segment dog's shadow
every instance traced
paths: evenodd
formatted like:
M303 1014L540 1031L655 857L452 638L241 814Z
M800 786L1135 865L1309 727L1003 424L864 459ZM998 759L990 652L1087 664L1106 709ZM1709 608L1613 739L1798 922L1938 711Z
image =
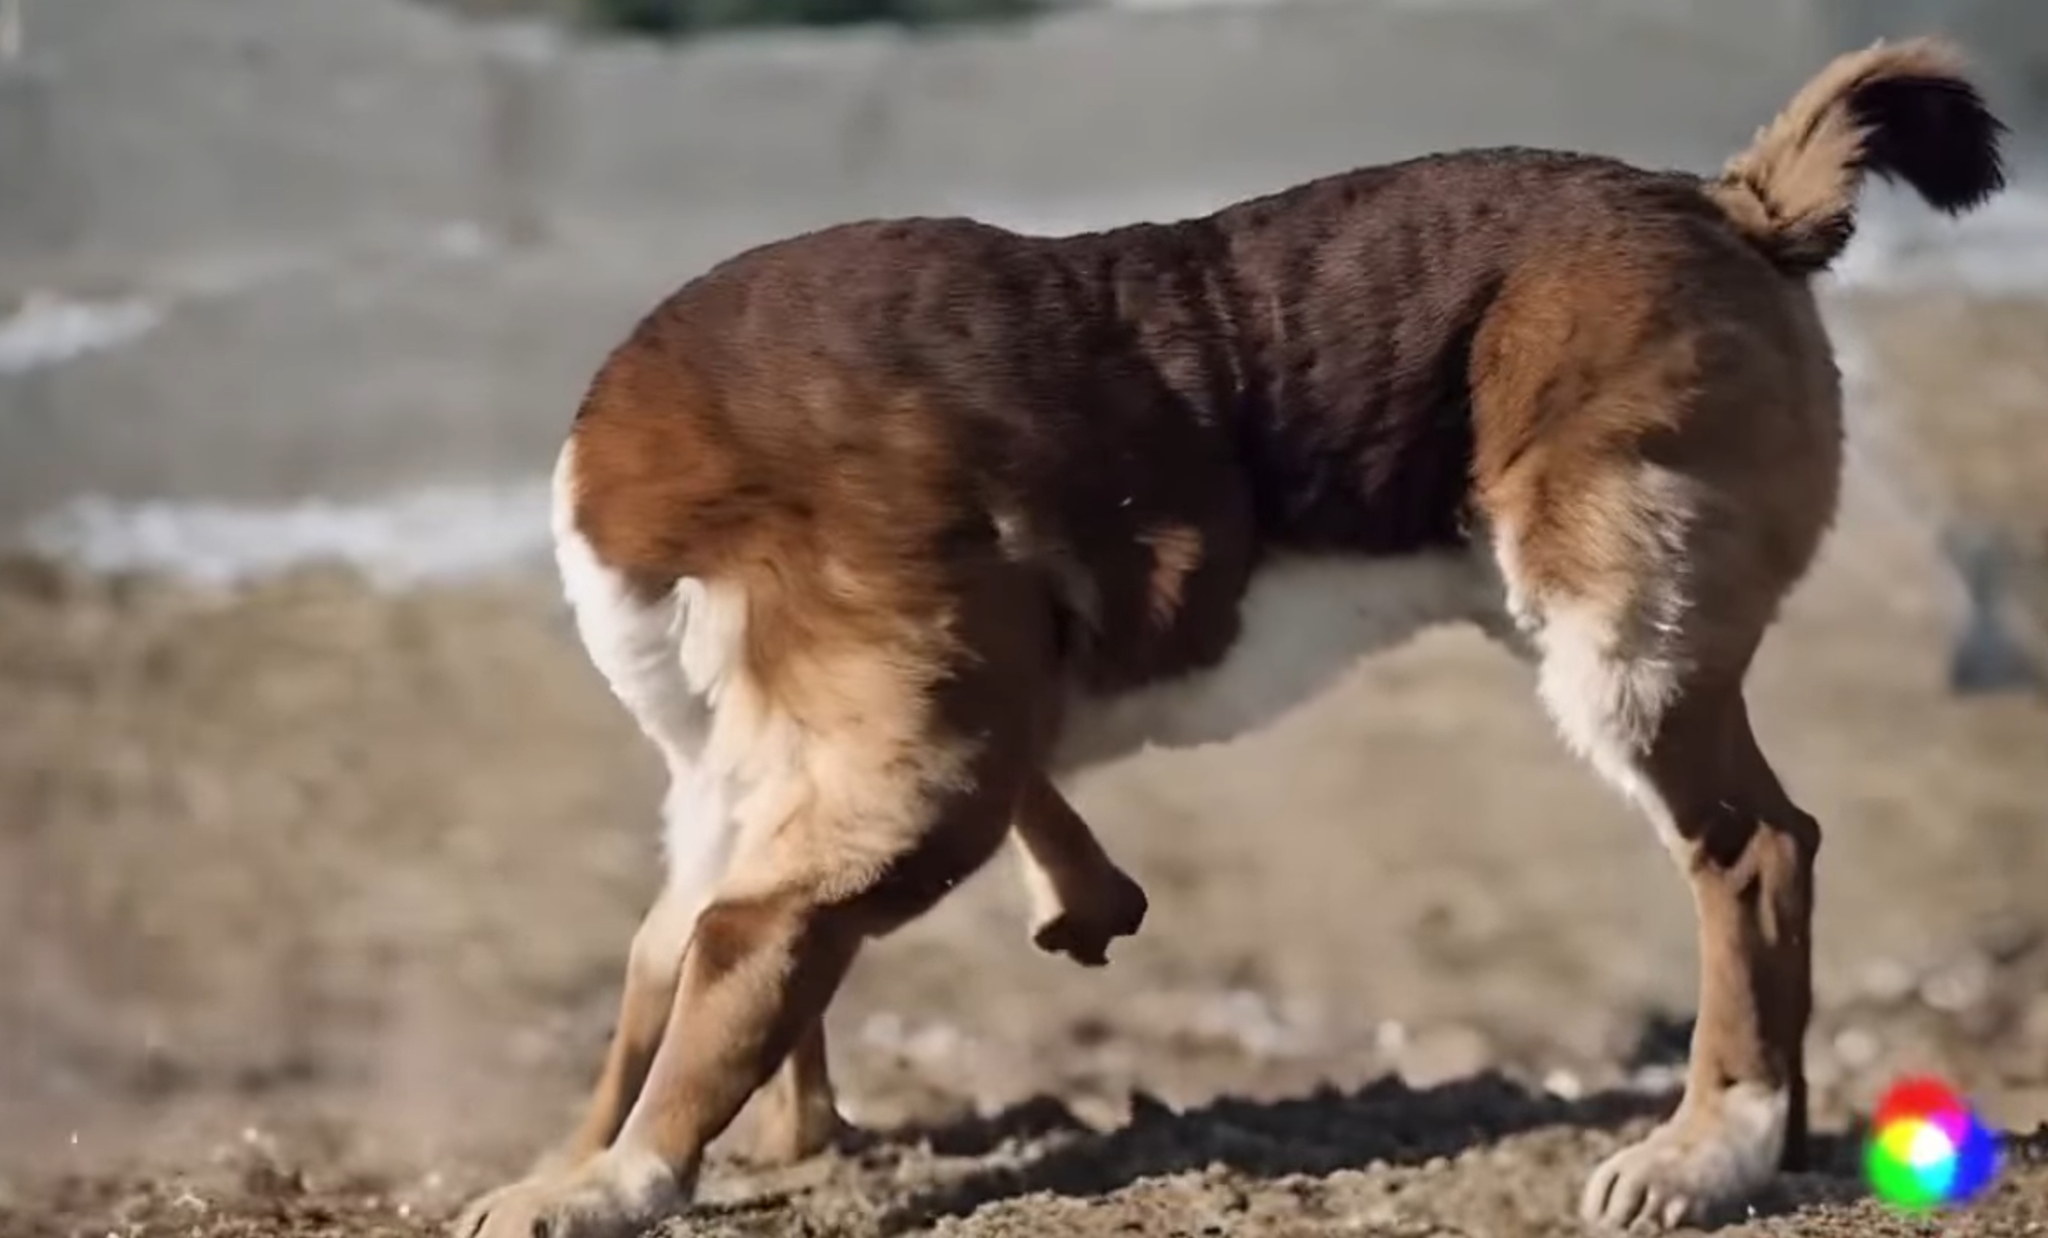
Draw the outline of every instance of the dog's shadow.
M906 1195L885 1188L850 1232L891 1236L923 1231L993 1204L1035 1195L1097 1200L1139 1183L1220 1168L1247 1179L1317 1178L1374 1165L1419 1166L1547 1127L1616 1133L1631 1125L1646 1127L1676 1108L1677 1090L1612 1090L1570 1100L1490 1072L1437 1086L1416 1089L1389 1075L1349 1093L1326 1087L1305 1096L1268 1102L1226 1098L1179 1112L1143 1096L1134 1097L1129 1120L1111 1130L1096 1130L1054 1097L1039 1097L986 1116L856 1131L838 1149L859 1175L901 1180L902 1158L946 1162L937 1174L924 1166ZM1780 1176L1743 1210L1751 1218L1797 1212L1817 1204L1843 1204L1868 1196L1860 1170L1866 1128L1856 1124L1846 1131L1811 1137L1807 1172ZM789 1207L802 1211L807 1187L794 1187L709 1206L702 1211L742 1226L727 1232L753 1234L756 1222L786 1233ZM1689 1019L1652 1019L1626 1060L1629 1067L1683 1067L1691 1031ZM1741 1217L1710 1218L1710 1227Z
M1606 1092L1572 1101L1529 1089L1491 1073L1423 1090L1386 1077L1352 1093L1323 1088L1305 1097L1269 1102L1224 1099L1179 1113L1140 1096L1127 1123L1109 1132L1086 1127L1059 1101L1041 1097L988 1117L874 1133L874 1145L926 1144L940 1156L978 1159L1019 1147L1043 1149L987 1166L895 1203L876 1218L876 1231L887 1236L925 1230L947 1218L966 1217L986 1205L1034 1194L1097 1199L1141 1181L1220 1167L1259 1180L1329 1174L1372 1164L1421 1165L1537 1128L1563 1126L1608 1132L1671 1112L1676 1093ZM1773 1185L1750 1208L1751 1217L1793 1212L1817 1202L1842 1203L1866 1194L1856 1169L1860 1136L1853 1131L1813 1138L1811 1172Z
M1613 1092L1575 1101L1529 1091L1494 1073L1425 1089L1412 1089L1392 1077L1350 1093L1325 1088L1304 1097L1270 1102L1224 1099L1178 1113L1142 1096L1135 1099L1129 1122L1111 1131L1091 1130L1054 1099L1033 1100L986 1118L892 1131L876 1137L889 1144L924 1143L941 1156L982 1159L1008 1146L1036 1146L1043 1151L981 1169L898 1203L878 1219L885 1235L922 1230L947 1217L963 1217L990 1203L1037 1193L1079 1198L1102 1197L1140 1181L1220 1167L1256 1179L1325 1175L1370 1164L1419 1165L1537 1127L1566 1124L1606 1130L1668 1112L1675 1097Z

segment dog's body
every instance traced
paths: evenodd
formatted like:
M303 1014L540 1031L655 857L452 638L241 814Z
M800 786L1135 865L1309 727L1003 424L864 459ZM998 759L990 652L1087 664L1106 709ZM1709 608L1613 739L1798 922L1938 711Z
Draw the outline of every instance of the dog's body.
M1686 1100L1667 1125L1598 1169L1584 1196L1589 1219L1674 1221L1742 1196L1802 1152L1811 880L1819 827L1787 798L1749 732L1741 680L1782 599L1807 569L1835 513L1842 425L1834 365L1806 280L1846 245L1862 173L1897 175L1947 211L1973 206L2000 186L1999 129L1942 45L1918 41L1841 57L1715 180L1545 151L1464 152L1340 175L1186 222L1046 240L957 219L849 224L743 253L690 284L648 316L598 373L558 464L556 530L563 579L592 658L670 764L669 885L636 938L613 1048L584 1126L536 1176L479 1201L462 1224L491 1238L624 1233L687 1200L705 1147L772 1074L765 1138L778 1157L818 1150L836 1129L820 1019L860 943L920 914L1014 835L1036 906L1038 943L1094 964L1146 907L1048 778L1142 747L1223 741L1312 696L1359 657L1431 622L1474 621L1535 663L1542 700L1570 746L1649 815L1691 879L1702 932L1701 1012Z

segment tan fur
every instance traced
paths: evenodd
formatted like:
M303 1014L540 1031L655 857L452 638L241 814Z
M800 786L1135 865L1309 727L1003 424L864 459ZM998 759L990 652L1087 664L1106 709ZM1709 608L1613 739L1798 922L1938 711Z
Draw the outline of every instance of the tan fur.
M1155 561L1150 583L1150 612L1154 622L1161 627L1170 626L1180 609L1185 581L1201 558L1201 534L1195 529L1183 526L1167 526L1144 533L1140 539L1152 549Z
M1342 175L1184 223L1046 241L960 221L873 221L766 246L719 266L650 313L599 370L556 473L558 561L591 658L668 759L670 853L692 857L636 936L615 1039L583 1124L558 1156L466 1212L461 1234L501 1238L623 1238L691 1199L706 1147L765 1084L761 1151L778 1160L818 1151L837 1131L822 1018L862 944L921 915L1011 839L1031 897L1036 944L1093 965L1144 919L1145 899L1048 777L1107 718L1114 736L1215 738L1321 690L1329 668L1427 622L1470 620L1534 663L1538 695L1566 744L1649 819L1689 880L1699 928L1700 1010L1684 1101L1665 1125L1594 1169L1580 1203L1591 1222L1677 1224L1737 1203L1806 1150L1802 1038L1808 1016L1816 823L1792 803L1754 740L1742 689L1753 656L1834 519L1842 460L1838 376L1805 275L1840 250L1861 171L1892 169L1952 208L1997 185L1996 124L1936 44L1857 52L1829 66L1716 182L1548 152L1475 152Z
M1801 227L1852 209L1861 178L1860 161L1869 132L1844 106L1844 100L1860 86L1885 77L1956 77L1965 66L1957 48L1933 38L1901 43L1883 43L1839 57L1803 86L1777 116L1759 130L1748 147L1729 161L1713 193L1744 227L1762 233L1773 227Z
M1845 246L1853 229L1853 213L1860 184L1869 171L1892 177L1900 172L1890 155L1876 148L1883 135L1854 105L1859 95L1893 82L1933 83L1975 96L1964 75L1967 62L1958 48L1944 39L1926 37L1878 44L1838 57L1804 86L1775 118L1759 130L1748 147L1731 159L1708 191L1741 229L1770 254L1804 271L1826 266ZM1952 204L1938 188L1933 200L1945 210L1975 204L1967 193Z

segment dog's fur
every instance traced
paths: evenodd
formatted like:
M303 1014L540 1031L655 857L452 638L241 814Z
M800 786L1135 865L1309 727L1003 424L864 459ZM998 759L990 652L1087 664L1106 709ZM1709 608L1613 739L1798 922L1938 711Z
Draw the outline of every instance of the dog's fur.
M670 882L633 944L618 1030L585 1122L533 1176L478 1201L459 1225L486 1238L619 1236L690 1199L705 1147L766 1082L766 1151L787 1159L822 1148L837 1130L820 1019L860 944L919 915L1014 836L1035 901L1038 943L1090 963L1142 920L1146 904L1049 779L1142 746L1222 741L1317 693L1353 660L1430 622L1477 622L1534 663L1540 697L1567 743L1650 818L1690 882L1700 924L1701 1005L1684 1102L1664 1126L1594 1171L1581 1206L1592 1221L1675 1223L1740 1199L1805 1149L1802 1063L1816 823L1789 800L1751 735L1742 681L1781 600L1806 571L1836 511L1842 428L1836 372L1808 284L1848 243L1864 174L1897 178L1953 214L2001 187L2001 130L1945 43L1874 45L1829 64L1719 177L1649 171L1594 156L1514 149L1451 153L1334 176L1187 221L1048 240L954 218L852 223L754 249L717 266L654 309L602 365L561 452L555 486L559 565L589 655L668 762Z

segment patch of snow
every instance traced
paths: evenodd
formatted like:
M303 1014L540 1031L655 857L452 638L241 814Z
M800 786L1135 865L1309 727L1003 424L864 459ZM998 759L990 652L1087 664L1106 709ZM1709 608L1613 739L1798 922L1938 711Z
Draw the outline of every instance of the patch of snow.
M444 579L467 578L544 561L549 543L547 482L539 479L508 485L428 488L380 499L350 502L319 500L272 506L173 501L118 502L99 497L77 498L29 524L19 539L27 550L99 572L147 570L210 585L234 584L315 562L344 563L381 586L398 587Z
M0 375L17 375L123 345L150 333L162 320L162 310L148 300L136 298L96 301L70 298L47 292L34 292L25 297L12 313L0 319Z

